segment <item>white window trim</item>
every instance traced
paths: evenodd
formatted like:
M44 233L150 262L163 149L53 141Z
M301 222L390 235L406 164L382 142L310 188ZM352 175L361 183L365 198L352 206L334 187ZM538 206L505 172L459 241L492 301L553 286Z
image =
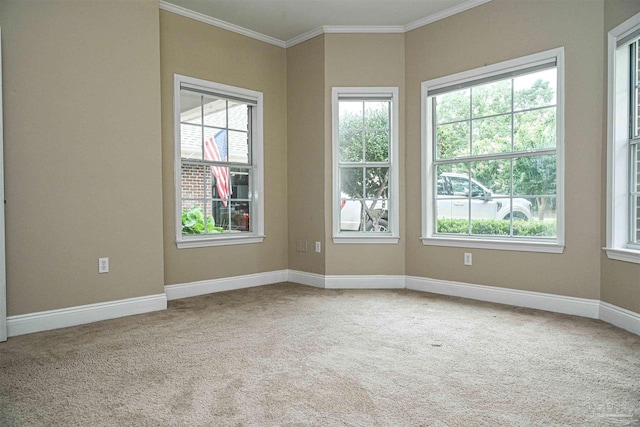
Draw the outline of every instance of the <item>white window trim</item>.
M627 196L629 175L628 142L629 138L628 129L629 120L628 111L629 91L628 87L629 75L629 59L625 49L628 45L617 47L617 42L640 28L640 12L612 30L608 34L608 66L607 99L608 110L607 121L607 202L606 229L606 251L608 258L633 263L640 263L640 250L628 246L629 226L629 201Z
M176 241L178 249L189 248L259 243L264 241L264 164L263 131L263 96L262 92L222 84L182 75L174 74L174 113L174 164L175 224ZM254 200L251 222L253 232L241 233L223 233L216 235L182 235L181 212L181 153L180 124L180 87L183 82L192 87L215 92L223 95L238 96L256 101L254 121L252 128L252 144L253 182L252 193Z
M399 91L397 87L332 87L332 141L333 167L332 216L333 242L337 244L397 244L400 238L399 233L399 156L398 152L399 138ZM389 224L390 233L382 233L348 232L340 231L340 194L338 174L339 168L338 107L338 97L345 94L353 96L373 97L377 95L391 96L391 112L390 157L389 212L391 219Z
M564 175L564 47L550 50L503 62L422 82L421 89L421 138L422 148L421 152L422 174L422 239L423 245L503 250L555 253L562 253L565 247ZM546 62L552 58L556 58L557 76L557 115L556 119L557 133L556 149L557 179L556 188L557 238L553 240L542 240L507 237L509 238L478 236L436 236L433 229L435 208L430 201L434 200L432 180L433 172L431 141L431 123L427 118L431 116L431 103L427 101L427 94L429 90L488 77Z

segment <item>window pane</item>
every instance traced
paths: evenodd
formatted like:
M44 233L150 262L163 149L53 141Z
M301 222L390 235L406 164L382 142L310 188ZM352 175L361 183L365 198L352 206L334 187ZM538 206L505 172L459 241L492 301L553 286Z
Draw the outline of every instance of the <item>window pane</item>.
M230 168L231 192L230 198L235 200L237 199L246 200L250 200L251 188L250 189L251 182L251 169L246 169Z
M220 166L210 166L209 168L211 172L212 182L212 197L216 199L220 199L225 200L229 197L230 193L229 182L230 177L229 174L229 168Z
M454 234L461 234L468 235L469 220L465 218L463 219L455 219L448 217L438 215L437 219L436 230L437 233Z
M202 160L202 127L188 124L181 124L180 136L181 140L181 159L195 159Z
M185 164L181 164L181 177L182 199L204 199L212 196L209 192L211 188L211 175L208 170L209 168L203 165Z
M389 232L388 223L388 200L384 199L379 199L377 200L368 200L364 203L367 207L366 216L366 231L371 232Z
M247 132L233 131L230 130L229 133L228 160L232 162L243 163L248 164L250 160L249 159L249 145L248 134Z
M365 153L365 161L370 162L389 162L389 131L368 131L365 135L366 152Z
M488 200L475 198L471 200L471 222L472 234L479 235L506 236L511 235L509 218L511 215L510 202L510 198L506 197L493 197Z
M204 113L204 124L208 126L213 126L221 128L227 127L227 112L226 108L227 104L226 100L208 95L203 95Z
M468 156L470 155L470 127L469 122L460 122L436 126L436 138L437 148L436 159L448 159L457 157Z
M240 130L245 132L249 130L249 107L245 104L237 102L232 101L228 101L228 125L229 129Z
M633 200L632 211L633 212L631 220L632 228L632 243L639 244L640 242L640 196L637 196L632 199Z
M512 107L511 102L511 79L480 85L472 88L472 106L474 118L507 113L511 112Z
M182 235L204 234L208 234L216 232L214 219L211 215L210 204L201 200L197 201L182 201Z
M518 113L514 114L514 151L525 151L543 148L551 148L556 146L556 106L548 108Z
M364 132L361 130L348 130L342 131L339 132L339 140L340 162L362 162L363 158L363 148Z
M348 168L340 168L340 190L343 198L349 198L353 199L358 198L362 198L364 193L363 173L364 169L362 168Z
M497 197L501 195L509 195L511 192L511 161L508 159L501 159L499 160L494 160L475 162L472 163L472 197L478 197L482 198Z
M211 209L214 225L215 227L214 232L229 232L231 229L231 222L230 217L231 211L228 206L225 202L218 200L214 200L208 203L211 207Z
M251 215L249 202L230 202L225 205L224 201L213 200L211 203L212 209L212 213L215 224L215 228L213 232L244 232L251 231L251 224L250 219Z
M436 117L436 123L438 124L466 120L470 119L470 88L462 90L448 93L435 97L435 105L434 109Z
M362 213L363 213L361 200L342 199L340 206L340 231L359 231L363 229L362 225L363 221Z
M637 143L631 146L631 166L632 174L631 172L632 180L631 189L636 192L640 192L640 143Z
M390 106L392 105L387 101L365 101L365 117L364 126L368 129L389 129Z
M436 216L437 220L436 227L437 232L442 233L468 234L469 218L470 213L469 208L468 188L469 184L468 175L469 165L464 163L457 164L437 165L436 170L437 193L436 198Z
M189 123L198 125L202 125L201 102L201 94L182 89L180 92L180 122L185 123Z
M511 143L511 133L512 129L511 122L511 115L502 115L488 118L473 120L472 151L474 155L494 154L510 152L512 148Z
M204 160L216 161L220 162L227 161L227 152L228 148L227 139L227 131L224 129L208 128L204 128L204 134L205 140L204 149L205 147L204 156Z
M514 111L535 108L553 105L557 103L556 99L557 73L556 67L551 69L545 70L517 77L514 80Z
M363 129L363 101L339 101L339 129L341 130L352 129Z
M633 101L631 106L632 108L631 118L632 138L640 137L640 47L639 49L640 44L637 39L630 47L636 56L633 58L636 73L632 78L632 88L635 88L631 92L631 98Z
M365 183L365 198L388 198L389 192L388 190L389 186L389 167L372 168L365 168L365 174L366 178Z
M230 202L230 231L250 231L250 206L249 202Z
M636 244L640 244L640 163L640 144L637 143L631 146L631 166L630 199L630 216L629 220L630 230L630 243Z
M552 196L545 197L544 195L539 197L529 197L525 198L531 203L532 216L534 220L552 222L556 221L557 215L557 201L556 197Z
M514 195L530 196L543 195L556 195L556 156L548 155L546 156L539 156L525 157L514 159L513 167Z
M557 220L556 197L541 197L535 198L530 197L526 198L513 198L513 235L523 237L557 237ZM534 217L526 220L521 208L524 203L531 204Z

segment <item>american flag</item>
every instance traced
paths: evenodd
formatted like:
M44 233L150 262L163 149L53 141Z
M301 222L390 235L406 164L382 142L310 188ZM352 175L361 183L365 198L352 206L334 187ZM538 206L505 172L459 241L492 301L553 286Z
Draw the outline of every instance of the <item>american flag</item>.
M226 130L221 130L212 137L204 142L204 156L205 160L216 161L227 161L227 135ZM226 208L227 204L226 198L230 195L229 174L229 168L220 166L210 166L212 173L216 180L216 185L218 197L223 200L221 201Z

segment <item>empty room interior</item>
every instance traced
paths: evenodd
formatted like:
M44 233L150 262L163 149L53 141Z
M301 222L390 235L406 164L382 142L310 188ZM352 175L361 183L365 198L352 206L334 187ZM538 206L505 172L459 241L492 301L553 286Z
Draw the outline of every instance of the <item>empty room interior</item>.
M165 0L0 0L1 74L0 140L4 150L4 289L0 286L0 381L0 425L606 425L617 420L640 425L640 2L636 0L467 0L400 2L398 8L429 2L434 12L396 22L322 22L314 27L267 33L277 18L289 24L314 4L355 16L352 8L380 7L380 1L289 2ZM264 8L264 16L240 13L242 7ZM288 2L290 15L270 13Z

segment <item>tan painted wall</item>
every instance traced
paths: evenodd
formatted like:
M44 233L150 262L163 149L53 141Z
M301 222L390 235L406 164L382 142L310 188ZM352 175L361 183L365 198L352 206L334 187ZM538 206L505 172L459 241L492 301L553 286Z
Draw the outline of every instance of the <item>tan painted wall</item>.
M156 0L140 0L135 2L39 1L0 1L0 25L2 29L6 194L7 301L9 316L86 304L163 293L163 284L160 122L158 6ZM110 257L111 273L98 275L97 257Z
M601 256L601 299L606 302L640 313L640 265L608 259L604 251ZM604 43L606 43L607 33L618 25L640 12L640 2L628 0L605 0L604 5ZM606 182L606 133L603 137L602 162L603 173L601 182ZM602 237L602 246L606 246L606 233L604 223L606 204L603 202L602 211L603 220ZM606 49L604 55L604 69L606 74ZM605 115L603 125L606 132L606 117ZM604 94L605 109L606 107L606 88Z
M163 191L165 284L175 284L286 269L288 261L287 198L286 54L284 49L199 22L170 12L160 11L162 119L162 181ZM265 241L260 244L238 245L178 250L175 242L174 181L173 96L173 77L175 73L263 92L264 96L265 208Z
M603 2L598 0L526 1L495 0L476 8L406 33L407 135L406 164L407 274L411 275L589 298L600 298L600 227L602 219L601 198L602 98L604 79L602 63ZM566 248L563 254L548 254L423 246L418 238L420 231L420 85L423 81L531 54L561 46L565 48L565 76L566 226ZM473 252L474 266L463 267L463 252Z
M324 36L319 36L287 49L287 81L288 165L289 269L319 274L325 274L325 224L327 220L324 215L325 200L324 195L325 152L324 147L324 96L325 82L324 59L325 55ZM296 241L307 241L307 252L296 251ZM316 241L321 242L321 253L316 253L314 246Z
M637 0L495 1L408 33L379 35L326 34L286 50L160 10L154 0L119 2L4 0L0 2L0 22L2 26L7 236L7 296L8 316L161 293L164 285L290 268L321 274L403 274L600 299L640 313L640 265L608 260L599 248L604 245L605 113L605 33L640 10ZM462 267L463 249L426 247L420 242L420 85L422 81L560 46L566 47L566 139L567 247L563 255L475 250L473 267ZM172 82L173 72L262 91L265 95L266 234L264 244L176 250L174 232ZM401 105L401 241L399 245L334 245L331 241L331 86L400 86ZM111 258L111 273L97 275L97 257ZM308 240L309 253L295 253L295 240ZM313 253L313 241L323 242L323 254Z
M326 273L332 275L351 275L376 274L400 275L405 273L405 242L403 201L404 197L404 96L404 34L326 34L325 39L325 139L325 199ZM332 164L331 89L338 86L352 86L399 87L399 157L400 179L400 242L396 244L332 244Z

